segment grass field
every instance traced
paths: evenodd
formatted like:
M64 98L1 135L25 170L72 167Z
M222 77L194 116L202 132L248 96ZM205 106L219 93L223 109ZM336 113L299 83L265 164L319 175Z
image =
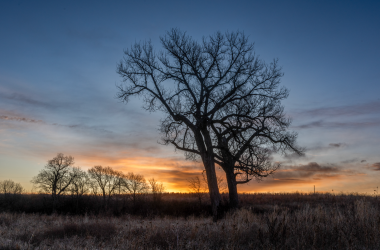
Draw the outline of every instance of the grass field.
M166 212L159 212L143 215L121 213L116 216L109 213L88 214L82 215L32 213L15 212L10 211L0 213L0 249L380 249L380 204L377 197L357 195L305 194L296 193L292 194L245 194L240 196L242 207L234 211L226 211L224 217L214 224L208 213L193 215L171 215ZM188 194L166 194L161 201L160 208L166 208L165 204L183 204L198 206L197 199ZM209 209L206 202L205 206L199 209Z

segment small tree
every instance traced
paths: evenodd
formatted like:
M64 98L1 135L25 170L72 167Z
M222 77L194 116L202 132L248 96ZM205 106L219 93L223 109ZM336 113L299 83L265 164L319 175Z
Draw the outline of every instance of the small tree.
M164 185L163 184L158 182L153 178L152 178L150 179L149 180L150 188L151 192L153 195L153 199L154 203L159 204L162 198L162 195L165 189Z
M202 177L197 176L187 179L189 190L192 193L196 196L199 202L199 203L201 207L203 197L208 191L207 177L206 176L204 172L202 172ZM217 176L217 179L218 187L221 192L225 192L227 190L227 186L225 181L222 176Z
M204 194L207 190L207 189L204 184L204 181L198 176L190 178L187 180L189 184L188 183L189 191L192 193L197 197L200 207L202 204L202 199L204 195Z
M221 176L217 176L217 181L218 187L220 191L221 192L225 192L227 189L227 183L226 183L224 178ZM204 171L202 173L202 179L207 193L208 189L207 178Z
M131 172L127 174L126 179L125 186L128 191L132 196L133 204L136 204L137 198L139 194L141 194L146 193L149 188L144 177L143 176L139 174L135 174L132 172Z
M5 181L0 181L0 193L2 193L6 195L10 195L11 194L15 195L20 194L24 192L24 188L22 187L20 183L15 183L14 181L10 180L3 180Z
M106 202L107 196L109 201L110 197L117 192L120 185L121 179L123 176L121 172L114 170L110 167L94 166L94 167L88 170L89 175L92 180L96 183L102 193L104 205Z
M74 158L71 156L65 156L61 153L57 154L52 160L49 160L46 166L40 171L38 175L33 178L31 182L36 185L40 191L52 194L53 202L53 208L54 210L58 198L67 191L69 187L73 182L76 177L76 173L73 169L74 162Z
M24 188L18 183L13 182L15 181L9 180L3 180L5 181L0 181L0 194L4 194L4 200L0 199L0 203L4 202L3 203L4 206L9 208L12 212L13 206L17 200L21 198L20 195L24 192Z
M79 168L73 168L73 171L76 178L73 181L69 189L72 195L74 195L78 197L82 196L85 194L89 193L91 187L90 182L91 181L90 178L87 173Z

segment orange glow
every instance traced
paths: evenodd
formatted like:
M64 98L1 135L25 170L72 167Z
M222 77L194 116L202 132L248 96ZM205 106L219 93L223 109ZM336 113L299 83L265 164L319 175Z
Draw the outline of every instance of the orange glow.
M132 172L141 174L147 179L153 178L163 183L167 192L189 192L188 183L187 179L198 176L201 177L203 169L202 164L198 162L186 161L182 157L170 158L166 158L139 156L124 158L114 158L98 156L85 157L81 156L77 164L85 169L97 165L110 166L125 173ZM273 175L266 178L258 182L253 180L248 184L238 185L239 193L248 192L312 192L314 184L319 192L329 192L332 190L337 190L334 192L360 192L360 184L350 185L349 183L358 178L363 178L367 174L345 170L329 173L321 172L312 172L312 174L306 173L307 177L299 176L299 172L295 169L280 169ZM217 171L217 174L225 178L223 171Z

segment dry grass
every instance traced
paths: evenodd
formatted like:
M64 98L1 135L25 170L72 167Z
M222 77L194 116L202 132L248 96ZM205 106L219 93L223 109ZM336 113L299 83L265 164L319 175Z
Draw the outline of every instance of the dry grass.
M127 215L117 217L95 216L71 216L0 213L0 249L380 249L380 211L377 199L356 196L346 197L343 204L339 197L321 196L307 196L308 202L300 202L295 200L291 203L282 202L284 205L273 205L273 200L266 195L260 198L258 195L253 198L268 202L257 202L258 206L246 206L234 212L228 212L223 220L213 223L210 217L156 217L145 218ZM286 201L292 201L283 193L278 199ZM289 195L293 200L295 195ZM335 203L329 199L335 198Z

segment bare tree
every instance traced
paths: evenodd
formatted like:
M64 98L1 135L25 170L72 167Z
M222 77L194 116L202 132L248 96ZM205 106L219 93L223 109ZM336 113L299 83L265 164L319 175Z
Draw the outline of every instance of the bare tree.
M90 179L89 182L90 193L91 193L96 196L101 195L102 195L97 181L91 178L89 174Z
M204 170L202 173L202 177L197 176L187 179L189 190L192 193L196 196L198 200L200 205L202 204L202 200L204 196L208 191L207 177L206 176ZM227 185L223 177L219 176L217 176L217 181L220 192L225 192L227 189Z
M89 193L91 187L90 182L91 181L90 178L87 173L79 168L75 168L74 166L73 170L75 177L75 178L69 188L70 191L72 195L76 195L77 197L82 196L85 194Z
M236 184L243 183L235 178L243 173L247 175L265 176L277 168L263 163L270 162L270 154L279 150L301 152L295 145L296 134L287 132L290 121L284 117L280 101L288 96L288 90L278 87L282 74L276 60L268 65L257 58L253 52L253 44L248 42L248 38L241 32L222 33L218 32L199 42L177 29L173 29L160 39L164 50L156 54L150 42L137 43L124 52L124 59L119 65L117 70L125 83L119 86L119 98L127 102L130 96L142 95L146 103L145 108L150 111L161 110L167 114L161 125L164 143L174 145L176 149L183 150L188 159L201 159L205 169L214 218L216 221L218 207L221 199L217 183L215 164L219 164L226 173L231 202L235 207L238 201ZM244 181L251 180L247 177Z
M106 198L110 199L113 194L117 193L118 189L120 185L120 179L124 177L123 176L121 172L114 170L110 167L94 166L94 167L88 170L89 175L92 180L96 182L102 194L103 198L104 204L106 204Z
M33 178L31 182L34 184L43 192L51 193L53 200L53 208L54 210L57 199L61 195L68 191L68 188L76 177L76 173L73 171L74 159L72 156L65 156L61 153L57 154L52 160L49 160L47 165L40 171L38 175Z
M218 187L220 192L225 192L227 189L227 184L225 180L222 176L217 175L217 181ZM203 182L205 185L204 185L206 189L206 191L208 191L207 176L206 178L205 173L203 170L202 174L202 178Z
M20 194L24 192L24 188L22 187L20 183L15 183L14 181L10 180L3 180L5 181L0 181L0 193L2 193L6 195L13 194Z
M190 192L194 194L197 198L201 207L202 203L202 199L207 189L205 186L205 182L198 176L190 178L186 181L189 183L189 188Z
M165 188L163 184L164 183L159 183L158 181L153 178L151 178L150 180L149 178L149 183L151 192L153 195L153 200L155 203L159 203L161 201L163 192L164 192Z
M132 196L133 203L136 204L137 199L138 195L142 194L147 192L149 188L144 177L143 176L139 174L135 174L132 172L131 172L126 175L126 181L125 186L128 191Z

